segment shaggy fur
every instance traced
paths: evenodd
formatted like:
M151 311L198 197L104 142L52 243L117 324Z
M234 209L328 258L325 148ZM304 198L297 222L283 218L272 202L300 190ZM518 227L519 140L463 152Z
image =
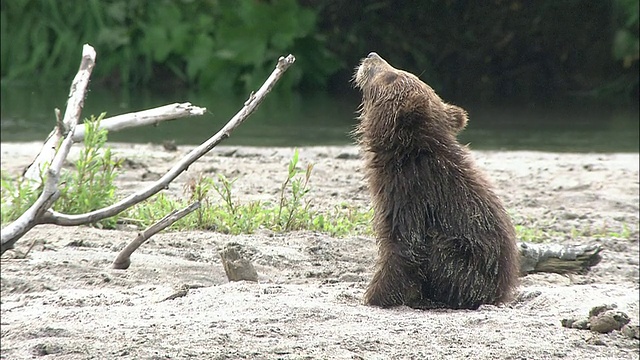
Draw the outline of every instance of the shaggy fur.
M467 115L463 109L443 102L433 89L412 74L394 68L374 52L361 61L354 77L355 84L362 92L363 99L360 109L359 125L355 132L365 156L366 172L374 210L374 224L379 250L376 271L365 295L365 303L383 307L405 305L416 308L439 308L476 309L482 304L498 304L509 300L518 278L519 260L514 228L501 202L491 189L488 181L476 168L467 148L458 143L456 136L466 125Z

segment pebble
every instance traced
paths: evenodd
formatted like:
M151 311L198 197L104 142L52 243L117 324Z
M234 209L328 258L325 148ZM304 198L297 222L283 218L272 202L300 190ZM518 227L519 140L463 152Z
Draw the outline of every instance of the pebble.
M623 326L621 330L622 334L626 336L627 337L634 339L640 339L640 325L632 325L628 324Z
M630 322L629 316L625 313L620 311L611 310L607 310L599 313L597 315L590 317L589 321L591 330L596 332L603 333L608 333L615 330L620 330L624 326Z
M628 325L630 318L625 312L615 310L617 306L614 304L610 305L606 304L593 307L589 312L588 319L567 318L561 320L562 327L585 330L590 330L599 333L609 333L613 331L620 330L626 337L639 339L639 325Z
M230 242L219 252L225 272L230 282L231 281L247 281L258 282L258 275L251 261L243 257L243 247L239 244Z

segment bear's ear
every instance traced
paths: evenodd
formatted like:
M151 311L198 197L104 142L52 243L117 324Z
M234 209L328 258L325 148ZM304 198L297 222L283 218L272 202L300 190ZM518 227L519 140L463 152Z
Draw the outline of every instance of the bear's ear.
M456 132L460 132L466 126L468 119L467 112L463 109L457 106L447 104L445 109L449 119L451 125Z

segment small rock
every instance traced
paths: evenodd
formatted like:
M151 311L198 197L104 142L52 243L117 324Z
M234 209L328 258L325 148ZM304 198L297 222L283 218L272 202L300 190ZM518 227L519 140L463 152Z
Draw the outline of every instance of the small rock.
M237 147L236 149L232 149L227 151L220 152L218 155L222 157L233 157L238 151Z
M224 269L229 281L243 281L241 280L257 282L258 278L257 272L252 264L249 260L242 257L242 245L232 242L225 245L224 249L219 252L223 265Z
M634 339L640 339L640 325L631 325L627 324L623 326L621 330L622 334L626 336L627 337Z
M523 290L518 293L515 300L517 302L524 302L529 301L538 297L543 293L539 290L532 290L534 291L528 290ZM568 319L564 319L561 321L570 320Z
M588 330L590 326L589 321L586 319L581 319L574 322L571 327L575 329L584 330Z
M50 343L46 342L47 343L40 343L35 345L32 349L32 353L37 356L41 356L57 354L63 352L63 348L59 345L54 343Z
M263 294L276 294L283 293L284 288L283 290L282 286L277 285L275 286L270 286L267 288L263 289Z
M605 305L601 305L593 307L589 312L589 318L590 318L608 310L614 310L618 307L614 304L603 304Z
M629 316L625 313L620 311L611 310L607 310L599 313L596 316L590 317L590 330L601 333L608 333L614 330L620 330L622 327L630 322Z
M201 257L199 253L191 251L187 251L183 256L186 260L193 261L197 261L201 259Z
M582 330L588 330L589 328L589 323L587 319L578 319L570 318L568 319L563 319L561 320L561 324L563 327Z
M357 153L348 153L344 152L346 153L341 153L336 156L336 159L345 159L343 160L359 159L360 157L361 156Z
M566 220L573 220L579 218L579 215L571 212L565 212L560 214L560 218Z
M562 326L567 328L571 328L573 324L578 320L574 319L561 319L561 324Z
M167 151L171 151L172 152L177 151L177 147L176 142L175 140L167 140L162 143L163 148Z

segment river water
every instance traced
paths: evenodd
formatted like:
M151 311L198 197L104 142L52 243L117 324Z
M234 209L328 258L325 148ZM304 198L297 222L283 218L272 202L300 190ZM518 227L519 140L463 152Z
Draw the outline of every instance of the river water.
M503 150L529 150L571 152L639 152L639 116L637 107L623 106L600 106L562 103L543 106L478 106L461 104L470 114L469 126L458 136L461 142L470 144L472 149ZM281 95L275 92L268 95L262 105L223 144L230 145L274 146L343 145L354 143L349 134L356 122L355 112L359 102L359 96L355 91L346 95L308 94ZM166 140L175 140L177 144L199 144L216 132L242 107L246 97L173 92L156 93L149 91L123 93L92 87L85 101L84 117L106 111L108 117L177 102L189 102L208 109L207 115L162 123L157 126L129 129L109 134L110 141L160 143ZM2 86L1 99L1 142L43 141L55 123L53 110L56 106L64 111L68 88L60 86L40 86L36 88Z

